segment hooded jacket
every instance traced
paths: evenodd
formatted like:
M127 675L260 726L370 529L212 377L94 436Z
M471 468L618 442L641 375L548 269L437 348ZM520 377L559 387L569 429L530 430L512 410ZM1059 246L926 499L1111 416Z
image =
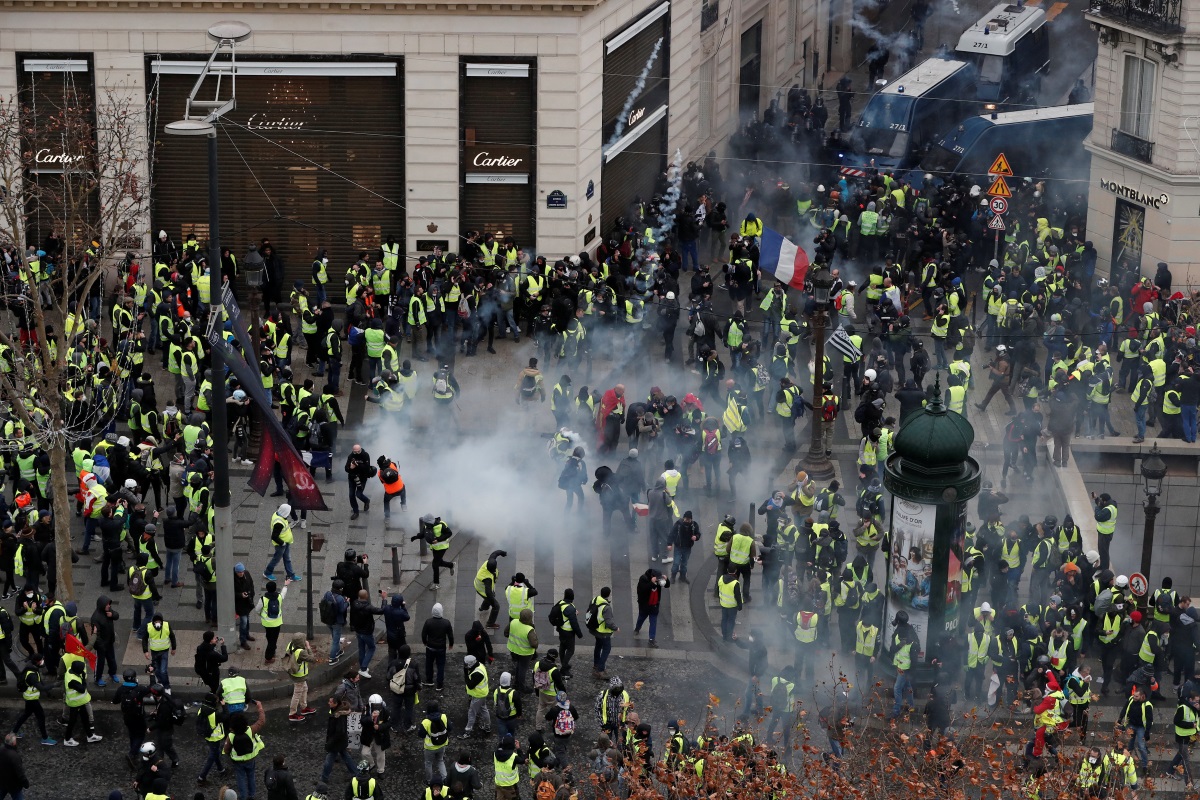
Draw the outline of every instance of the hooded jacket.
M386 627L387 639L390 644L400 644L406 642L406 634L405 623L410 620L410 614L404 606L403 596L398 594L392 594L388 605L383 607L383 615Z
M479 662L485 664L492 660L493 656L492 641L482 621L477 619L473 621L472 627L464 637L464 641L468 655L474 656Z
M528 639L529 647L536 651L538 647L538 640L534 624L533 613L531 609L525 609L520 612L519 620L524 624L530 626L527 638ZM504 634L507 638L511 621L505 626Z
M422 643L425 647L435 650L444 650L453 644L453 631L452 624L443 617L443 606L439 603L435 603L432 609L432 616L426 620L423 626L421 636Z
M383 607L373 607L369 600L358 599L352 603L349 617L351 625L357 634L373 634L375 626L375 616L385 613Z
M115 637L114 622L121 618L115 609L105 611L111 599L103 595L97 598L96 609L91 616L90 623L93 628L94 642L97 647L101 647L115 644Z

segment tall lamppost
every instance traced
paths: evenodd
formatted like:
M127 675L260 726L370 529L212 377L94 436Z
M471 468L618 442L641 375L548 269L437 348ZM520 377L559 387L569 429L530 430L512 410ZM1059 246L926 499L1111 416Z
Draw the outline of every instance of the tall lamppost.
M164 130L173 136L206 136L208 165L209 263L220 273L219 181L216 120L236 107L235 91L236 81L235 46L251 35L251 28L242 22L224 21L209 27L207 34L215 46L186 102L184 119L166 124ZM217 581L218 621L224 613L231 619L234 611L233 570L233 530L230 506L226 366L219 350L212 348L212 425L215 483L215 528L213 532ZM209 308L211 325L217 326L218 336L223 310L220 281L210 288ZM209 75L217 76L217 88L211 99L197 99ZM221 78L229 75L229 97L221 99ZM230 60L219 63L215 60L224 49L228 51Z
M834 477L835 469L825 450L823 438L823 421L820 414L821 402L824 386L824 336L828 318L828 309L833 279L826 264L819 264L810 274L816 307L811 319L814 354L812 385L812 421L810 425L810 440L808 452L802 460L803 467L810 477L816 480L828 480Z
M1167 470L1155 441L1147 457L1143 459L1140 469L1144 484L1143 488L1146 499L1144 506L1145 516L1140 571L1149 581L1152 559L1155 521L1160 509L1158 499L1162 491L1162 484Z
M253 363L257 361L260 347L260 330L261 288L264 282L265 270L265 261L260 254L256 245L250 245L246 256L243 262L243 274L250 293L251 336L255 351L252 359L247 359Z

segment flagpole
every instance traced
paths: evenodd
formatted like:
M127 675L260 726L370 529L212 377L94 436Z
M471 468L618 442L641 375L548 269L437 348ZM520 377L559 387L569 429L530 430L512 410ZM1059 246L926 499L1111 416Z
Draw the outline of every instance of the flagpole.
M833 465L825 451L822 428L827 423L833 426L834 422L825 423L821 416L822 398L824 391L824 337L828 317L829 295L832 284L832 275L824 262L818 262L810 276L817 306L811 318L813 336L814 354L812 381L812 411L809 450L802 460L804 469L812 479L822 481L832 479L836 473Z

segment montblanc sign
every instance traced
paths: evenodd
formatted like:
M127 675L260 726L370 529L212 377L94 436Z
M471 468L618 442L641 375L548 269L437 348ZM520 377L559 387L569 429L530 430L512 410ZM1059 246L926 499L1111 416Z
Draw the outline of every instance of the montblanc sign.
M1158 210L1169 203L1170 199L1169 195L1163 192L1152 194L1148 194L1126 185L1100 177L1099 183L1101 189L1109 191L1115 195Z

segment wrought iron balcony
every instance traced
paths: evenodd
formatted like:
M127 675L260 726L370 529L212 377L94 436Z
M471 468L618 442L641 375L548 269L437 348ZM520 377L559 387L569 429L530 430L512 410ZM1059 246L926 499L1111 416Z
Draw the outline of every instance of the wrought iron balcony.
M1147 164L1152 163L1154 143L1114 128L1111 137L1111 149L1116 152Z
M701 13L701 32L703 33L716 24L719 18L719 0L708 0L702 4Z
M1088 13L1097 17L1111 18L1116 22L1124 22L1160 34L1182 34L1181 15L1182 0L1093 0Z

